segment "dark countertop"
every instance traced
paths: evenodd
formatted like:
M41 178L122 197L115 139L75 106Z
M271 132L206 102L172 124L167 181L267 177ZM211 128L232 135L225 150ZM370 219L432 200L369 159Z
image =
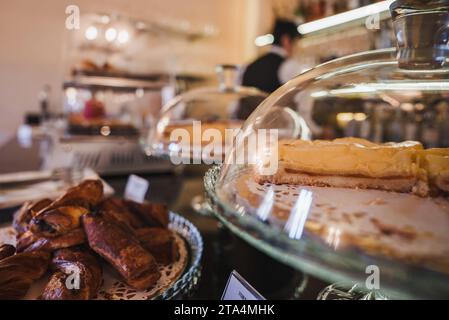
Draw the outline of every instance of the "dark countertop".
M191 297L197 299L220 299L228 277L231 271L235 269L264 296L269 299L291 299L295 297L295 292L303 277L301 273L274 260L243 242L221 226L213 217L203 216L195 212L191 206L191 200L195 196L203 193L203 177L206 166L189 166L180 174L139 174L151 183L146 199L150 200L168 203L171 210L185 217L197 226L203 238L205 247L202 261L203 271L198 287ZM4 173L39 169L41 165L41 160L39 156L41 148L41 141L36 139L30 147L21 147L15 138L0 147L0 173ZM314 278L310 278L305 291L301 295L300 299L315 299L319 291L328 285ZM117 196L122 196L128 175L103 177L114 189ZM14 210L0 210L0 224L10 221Z

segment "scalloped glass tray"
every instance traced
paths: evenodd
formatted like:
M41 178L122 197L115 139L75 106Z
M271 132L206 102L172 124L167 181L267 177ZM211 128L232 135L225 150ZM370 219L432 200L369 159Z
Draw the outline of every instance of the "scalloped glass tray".
M216 185L221 173L221 166L215 166L206 173L204 180L207 199L212 211L223 224L236 234L255 247L281 262L328 282L355 282L365 285L374 267L379 271L379 278L380 290L392 298L449 298L449 274L432 270L428 268L380 255L369 253L361 247L334 247L312 232L304 228L304 233L299 240L291 239L274 221L261 219L255 215L245 214L246 210L239 211L230 206L229 202L225 203L216 192ZM234 201L237 207L248 205L238 200L241 194L234 194ZM338 192L346 192L327 188L328 196L335 197ZM238 181L246 172L237 172L232 181ZM351 191L343 196L351 197Z
M163 275L156 286L147 290L141 291L137 291L116 278L116 272L109 266L104 266L104 282L98 294L97 299L104 300L146 300L150 299L159 300L164 300L179 299L183 297L191 295L193 290L195 289L201 276L201 261L203 250L203 240L197 228L188 220L177 214L170 212L170 216L169 229L176 233L176 240L180 248L181 256L185 256L187 260L176 262L170 266L160 267L160 271ZM35 299L40 295L48 280L44 277L33 284L24 299ZM0 243L15 243L14 231L11 227L0 228ZM169 279L175 278L179 274L176 281L172 283L168 283L164 278Z

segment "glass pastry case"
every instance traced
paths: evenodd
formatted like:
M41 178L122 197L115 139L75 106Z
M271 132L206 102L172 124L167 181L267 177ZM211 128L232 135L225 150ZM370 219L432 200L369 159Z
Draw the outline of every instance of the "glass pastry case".
M231 152L222 165L213 168L205 175L205 187L209 203L220 221L245 240L280 261L329 282L358 282L367 290L381 290L387 297L440 298L449 296L449 151L447 143L447 112L449 81L449 3L445 1L415 1L399 0L390 6L398 48L365 52L333 60L304 72L280 88L263 101L245 122Z
M162 89L170 85L167 80L151 79L108 77L97 77L77 75L73 80L64 83L64 108L67 114L67 135L101 136L105 137L114 136L137 137L140 129L157 116L162 102Z
M153 76L113 76L105 74L83 74L77 73L68 81L64 82L64 108L66 116L64 121L52 122L47 125L47 131L51 139L43 156L43 168L51 170L62 167L91 168L103 175L118 175L126 173L163 172L173 171L173 165L167 161L148 156L142 152L139 142L139 137L141 130L146 130L153 125L162 105L164 98L172 97L175 89L175 82L171 83L167 77Z

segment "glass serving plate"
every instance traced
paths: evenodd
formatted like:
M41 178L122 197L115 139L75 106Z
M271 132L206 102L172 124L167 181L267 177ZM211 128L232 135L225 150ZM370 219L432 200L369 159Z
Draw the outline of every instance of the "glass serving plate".
M233 149L222 166L211 169L205 176L206 193L212 209L223 223L247 241L281 261L330 282L357 282L368 291L379 289L389 297L435 298L449 297L449 202L448 198L449 148L424 151L425 148L448 147L449 103L449 3L445 1L393 1L391 9L398 48L361 53L337 59L306 71L277 90L259 105L242 127ZM416 140L404 144L384 143ZM299 114L303 119L297 119L289 114ZM311 138L325 141L304 142ZM330 143L334 138L345 138ZM351 158L352 151L358 155Z
M204 180L207 200L213 213L227 228L250 244L279 261L299 270L328 282L359 283L365 284L368 275L367 266L377 266L381 272L380 278L382 295L392 298L445 298L449 297L448 275L430 270L368 254L356 249L334 249L319 237L305 232L300 241L290 238L287 233L267 222L241 212L236 212L235 208L224 203L217 194L216 189L220 177L222 173L222 166L215 166L206 173ZM359 292L364 289L368 292L367 287L363 285L358 287Z

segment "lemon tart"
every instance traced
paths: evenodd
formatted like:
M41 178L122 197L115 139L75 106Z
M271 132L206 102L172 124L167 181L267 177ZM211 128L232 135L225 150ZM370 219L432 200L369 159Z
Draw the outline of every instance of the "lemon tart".
M398 143L390 143L380 144L357 138L342 138L331 141L319 140L310 141L300 140L280 140L278 147L278 171L273 175L261 175L256 172L256 181L261 182L268 182L276 184L299 184L316 186L331 187L374 189L399 192L414 193L421 196L426 196L429 191L426 170L420 166L418 153L424 151L423 147L419 142L409 141Z

